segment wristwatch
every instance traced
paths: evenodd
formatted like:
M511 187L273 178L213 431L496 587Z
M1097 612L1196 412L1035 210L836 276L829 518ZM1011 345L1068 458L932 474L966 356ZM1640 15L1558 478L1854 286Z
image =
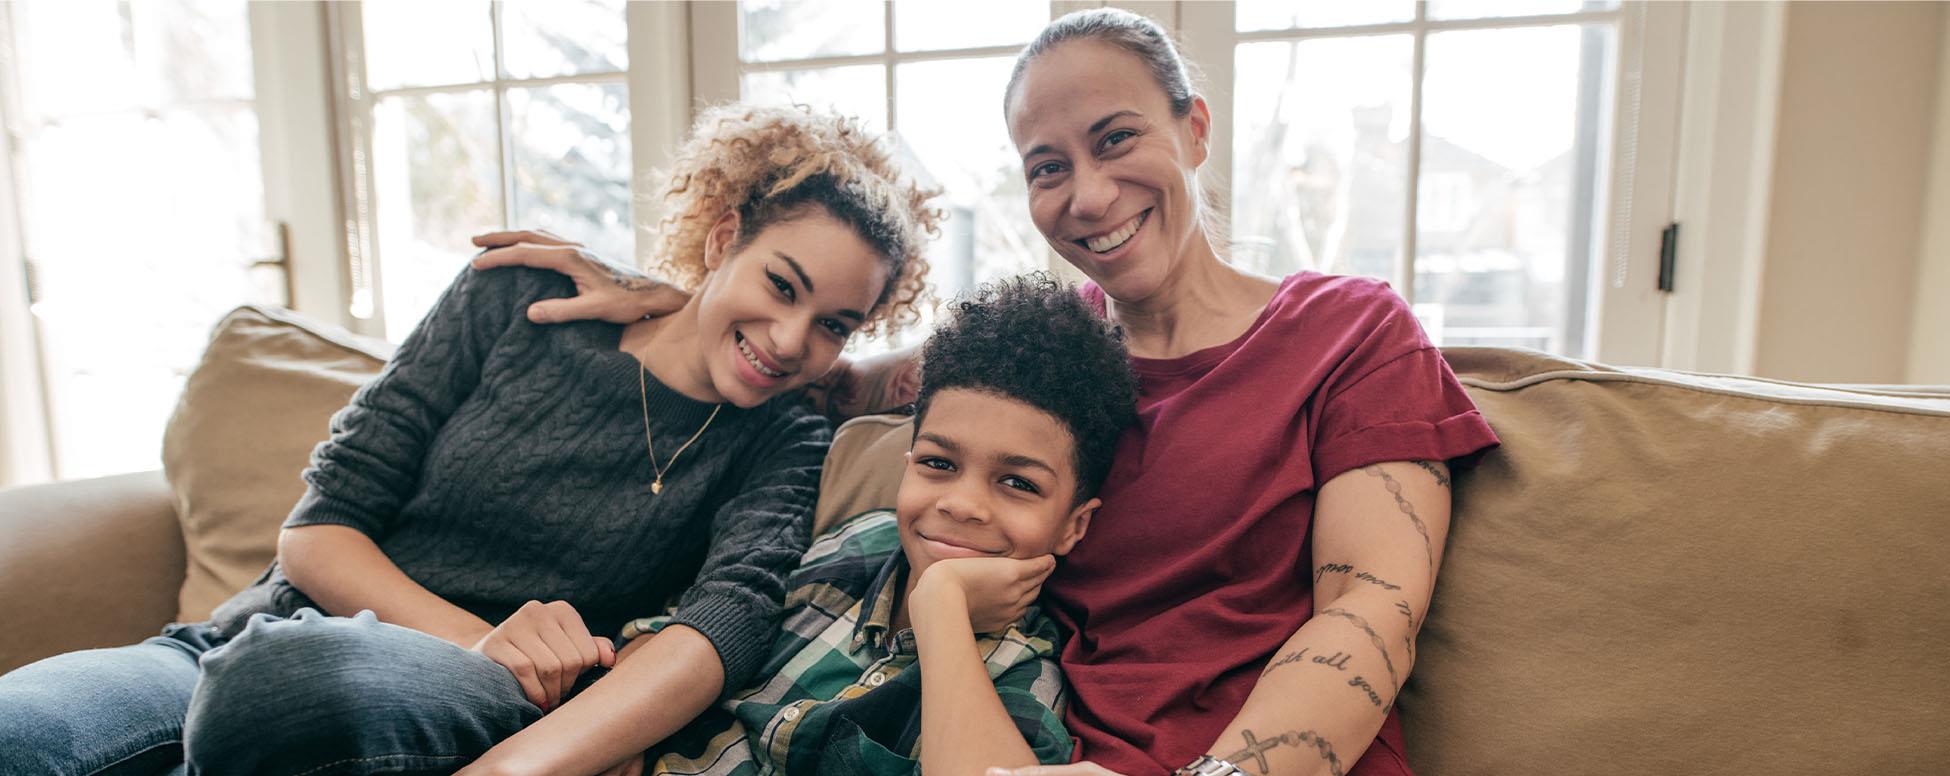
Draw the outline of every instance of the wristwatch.
M1173 776L1245 776L1245 772L1230 762L1207 755L1201 755L1199 758L1173 772Z

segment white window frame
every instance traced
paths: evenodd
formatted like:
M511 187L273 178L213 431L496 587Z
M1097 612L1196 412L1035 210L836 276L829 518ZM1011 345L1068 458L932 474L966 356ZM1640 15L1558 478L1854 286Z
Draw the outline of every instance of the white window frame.
M342 241L344 256L343 322L360 333L381 337L385 331L385 279L376 232L377 194L373 182L373 111L379 100L387 96L443 94L490 89L496 100L498 145L497 163L504 220L511 217L514 180L509 168L513 141L505 94L510 89L567 84L625 84L630 108L631 178L633 189L666 162L687 129L691 117L689 85L681 75L687 68L691 6L675 3L628 2L625 7L627 66L623 72L520 79L501 78L503 49L500 5L496 3L492 18L494 77L484 81L375 90L367 85L361 2L334 2L324 8L338 144L336 159L340 193L339 207L345 214ZM632 226L639 234L653 223L643 208L632 208ZM606 257L622 261L640 258L648 246L638 240L637 257ZM504 222L503 228L528 226Z
M342 291L336 280L343 266L341 244L337 237L337 214L330 197L334 183L329 164L333 154L324 68L323 2L303 1L247 4L248 24L253 61L253 108L257 118L267 221L280 233L280 254L263 260L283 263L288 303L295 308L336 322ZM10 5L0 5L0 73L9 75L0 90L9 124L0 134L0 234L8 237L0 241L0 487L47 481L61 477L55 454L56 439L47 401L48 386L37 321L32 317L33 280L25 252L18 196L21 181L14 172L14 143L22 111L11 75L17 72ZM157 239L196 240L197 235L161 235Z
M1612 83L1605 89L1611 100L1600 115L1609 117L1612 130L1608 143L1601 147L1596 207L1603 209L1601 261L1592 263L1589 304L1595 307L1583 335L1585 354L1610 363L1653 365L1660 364L1666 296L1656 288L1660 233L1670 219L1686 6L1679 3L1624 2L1618 9L1534 16L1446 20L1428 19L1426 3L1417 2L1414 19L1405 22L1316 29L1237 32L1232 0L1179 3L1179 33L1187 54L1204 69L1207 103L1218 122L1232 118L1235 46L1247 42L1290 41L1406 33L1413 37L1410 127L1421 127L1425 41L1433 32L1608 22L1616 29ZM1395 281L1402 295L1413 302L1422 132L1409 132L1402 246ZM1207 173L1222 208L1229 204L1232 132L1216 131Z
M744 74L867 65L880 66L885 83L887 131L900 131L897 76L899 65L1013 56L1028 42L948 49L898 50L895 21L901 2L882 2L883 38L880 51L866 54L808 57L752 62L742 61L739 33L739 9L736 0L696 3L691 6L692 90L700 106L739 100ZM1169 0L1108 3L1052 0L1048 16L1050 20L1076 10L1107 5L1122 7L1151 16L1169 29L1176 24L1175 4ZM1032 264L1078 282L1082 275L1060 259L1044 244L1037 244Z
M1519 17L1446 20L1428 19L1426 3L1417 3L1415 18L1406 22L1325 29L1239 32L1234 28L1235 4L1230 0L1134 0L1108 3L1085 0L1054 0L1051 16L1109 4L1147 15L1177 34L1187 56L1202 68L1203 93L1217 121L1227 128L1233 115L1234 51L1239 43L1409 33L1414 39L1411 115L1419 127L1424 48L1428 34L1448 30L1491 29L1604 22L1615 25L1613 82L1606 85L1600 114L1613 130L1600 152L1596 207L1604 211L1594 234L1594 254L1587 284L1590 323L1582 332L1584 351L1591 359L1622 364L1661 365L1667 345L1667 294L1656 288L1661 230L1672 220L1688 4L1626 0L1617 9ZM887 40L879 53L744 64L739 57L738 10L735 1L694 4L691 11L692 91L701 102L736 100L743 73L868 64L882 64L887 75L889 129L899 129L894 83L896 64L1007 54L1012 46L936 51L896 52L892 38L895 3L885 4ZM1412 301L1421 132L1411 132L1399 290ZM1203 179L1222 212L1229 208L1232 132L1216 131ZM1052 269L1074 273L1064 263L1050 259Z

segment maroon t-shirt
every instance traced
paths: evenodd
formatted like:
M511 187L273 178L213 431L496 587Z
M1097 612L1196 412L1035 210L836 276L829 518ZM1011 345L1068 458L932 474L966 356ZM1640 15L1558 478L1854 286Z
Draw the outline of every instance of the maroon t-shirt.
M1382 461L1455 459L1494 446L1497 439L1398 295L1384 283L1364 278L1302 273L1288 277L1252 327L1234 341L1173 359L1132 358L1140 382L1139 423L1121 437L1090 533L1060 564L1044 589L1047 605L1066 637L1060 662L1074 691L1066 722L1081 744L1080 757L1132 776L1166 773L1202 755L1238 713L1266 663L1313 614L1311 528L1316 488L1343 472ZM1407 773L1398 713L1391 711L1377 739L1350 773L1366 776ZM1082 293L1102 310L1103 290L1087 284Z

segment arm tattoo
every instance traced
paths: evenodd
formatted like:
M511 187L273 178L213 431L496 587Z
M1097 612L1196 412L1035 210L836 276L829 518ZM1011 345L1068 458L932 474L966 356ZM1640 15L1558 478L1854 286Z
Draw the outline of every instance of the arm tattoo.
M1327 573L1346 574L1352 574L1352 578L1375 585L1387 590L1394 591L1402 589L1399 585L1395 585L1366 571L1356 572L1351 564L1335 563L1328 563L1322 565L1316 572L1314 580L1317 585Z
M1432 580L1435 574L1436 564L1433 552L1433 543L1427 528L1416 512L1414 507L1402 493L1402 485L1378 465L1364 468L1363 471L1372 476L1381 478L1385 487L1393 497L1399 510L1408 517L1424 540Z
M1444 472L1445 467L1429 461L1421 460L1411 462L1415 465L1425 470L1433 476L1439 486L1446 488L1451 487L1451 482L1449 476Z
M1340 759L1330 744L1317 731L1289 731L1267 739L1260 739L1251 730L1244 730L1242 734L1245 744L1244 748L1222 758L1236 764L1251 761L1262 775L1270 773L1272 769L1264 753L1283 746L1307 746L1313 748L1326 763L1332 776L1345 776L1345 769Z
M1407 618L1408 632L1404 635L1403 640L1407 655L1412 661L1415 656L1415 635L1418 629L1412 608L1407 601L1397 601L1396 608Z
M1262 677L1283 666L1300 662L1305 659L1309 652L1308 648L1304 647L1296 651L1283 656L1272 663L1262 672Z
M1321 611L1320 616L1333 616L1347 620L1363 630L1380 653L1390 677L1391 688L1398 693L1401 686L1401 682L1384 641L1367 621L1360 616L1344 609L1334 608ZM1392 699L1388 704L1392 706Z
M604 260L587 252L578 250L576 255L584 263L606 275L621 289L633 292L651 290L668 285L662 281L650 277L636 270Z

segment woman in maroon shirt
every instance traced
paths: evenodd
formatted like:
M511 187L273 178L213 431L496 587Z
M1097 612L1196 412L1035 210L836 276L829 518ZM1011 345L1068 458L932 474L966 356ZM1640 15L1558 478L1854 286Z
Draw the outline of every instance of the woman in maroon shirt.
M1278 280L1232 268L1216 251L1197 177L1215 130L1206 103L1191 88L1185 65L1162 29L1134 13L1099 8L1057 19L1021 54L1005 97L1005 117L1027 181L1032 219L1054 250L1091 279L1082 292L1124 330L1140 382L1139 425L1123 436L1093 529L1045 584L1046 601L1066 635L1062 664L1075 695L1066 721L1080 742L1077 765L1018 769L1017 775L1182 773L1407 774L1395 698L1413 666L1415 636L1426 612L1451 518L1448 461L1486 450L1497 441L1399 296L1377 281L1304 272ZM657 307L650 294L626 292L577 248L528 245L488 252L482 264L521 263L569 272L587 292L569 309L531 311L537 318L594 317L629 320ZM912 358L896 357L857 366L827 398L855 412L911 399ZM482 245L503 245L521 234L480 237Z

